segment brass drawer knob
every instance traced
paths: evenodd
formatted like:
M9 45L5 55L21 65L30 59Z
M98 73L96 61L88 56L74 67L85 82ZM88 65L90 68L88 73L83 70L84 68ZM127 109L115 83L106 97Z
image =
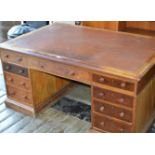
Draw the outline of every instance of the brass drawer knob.
M17 57L17 60L15 61L20 62L23 60L20 56L18 59Z
M9 78L8 81L13 82L14 81L13 78Z
M28 95L24 96L24 99L28 100L28 96L26 96Z
M105 108L104 106L101 106L100 109L101 112L103 112Z
M5 68L7 70L11 69L11 66L10 65L6 65Z
M70 76L74 76L75 74L75 72L74 71L70 71L69 74Z
M125 113L124 112L120 112L119 116L121 117L121 118L125 116Z
M120 98L119 101L120 103L124 103L125 101L125 99L124 98Z
M99 93L98 94L99 97L104 97L105 95L105 93L101 92Z
M5 58L9 58L10 57L7 53L7 55L5 55Z
M40 65L40 68L44 69L44 65Z
M20 85L22 86L26 86L26 83L25 82L21 82Z
M126 83L124 82L123 82L119 85L123 88L127 87L126 86Z
M100 125L103 126L106 124L102 121L101 123L100 121Z
M104 82L106 80L102 77L100 77L99 80L99 82Z
M17 72L20 74L24 73L24 71L25 70L21 69Z
M119 129L120 132L124 132L124 129L122 128Z
M9 95L13 96L17 93L15 91L11 91L10 90Z

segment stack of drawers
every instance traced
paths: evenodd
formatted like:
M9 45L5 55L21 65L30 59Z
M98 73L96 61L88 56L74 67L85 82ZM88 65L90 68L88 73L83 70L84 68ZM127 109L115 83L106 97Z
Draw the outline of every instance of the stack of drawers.
M48 104L50 103L57 98L68 88L70 84L68 81L53 75L50 75L45 72L47 69L52 67L48 64L50 63L45 63L46 61L41 62L34 58L23 54L11 51L3 50L0 51L2 61L3 63L3 68L6 86L7 94L7 98L5 102L7 106L15 110L29 115L34 116L40 111ZM73 72L69 72L70 70L67 71L71 74L75 74ZM32 67L31 64L35 64ZM56 67L55 65L54 68Z
M32 106L33 106L33 102L31 90L31 85L29 77L28 69L23 67L11 64L4 62L3 63L3 67L5 80L6 84L7 94L9 99L19 102L25 105Z
M94 129L103 132L132 132L133 128L133 115L134 109L133 111L134 103L134 97L126 94L127 93L120 93L120 91L116 91L118 88L118 90L122 90L121 92L125 91L129 91L134 92L134 83L129 82L111 78L94 74L93 77L93 81L94 85L92 88L92 125Z

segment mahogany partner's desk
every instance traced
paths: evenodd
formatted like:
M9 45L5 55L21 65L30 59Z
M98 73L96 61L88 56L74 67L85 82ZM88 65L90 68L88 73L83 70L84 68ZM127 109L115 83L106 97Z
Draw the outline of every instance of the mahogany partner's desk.
M63 91L69 83L69 81L64 79L69 79L83 83L91 86L91 105L92 129L103 132L141 132L147 125L154 113L155 107L155 68L154 64L155 60L155 39L148 37L118 32L114 32L61 24L54 24L53 26L49 26L6 42L0 45L1 56L6 84L7 92L7 96L6 105L14 109L33 115L40 110L47 104L49 100L53 99Z

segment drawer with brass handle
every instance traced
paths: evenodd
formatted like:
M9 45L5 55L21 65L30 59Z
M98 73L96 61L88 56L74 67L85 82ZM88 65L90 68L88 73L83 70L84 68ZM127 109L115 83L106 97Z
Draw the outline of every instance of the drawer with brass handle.
M109 132L123 133L127 133L132 131L132 126L121 122L110 119L103 116L98 115L93 113L93 127L104 131Z
M10 72L16 74L26 77L28 77L28 69L26 68L15 65L9 63L3 62L2 65L3 63L3 67L4 71Z
M96 98L100 99L104 101L108 101L113 103L118 104L125 106L131 107L132 108L133 106L134 98L130 96L124 94L118 93L108 90L102 88L94 87L93 88L93 96Z
M113 79L109 77L99 75L93 74L93 81L98 83L114 87L119 88L124 90L133 91L134 91L135 88L134 83L132 83L130 82L117 79Z
M27 59L25 55L13 52L9 51L2 50L1 53L1 57L2 61L3 61L15 64L25 66L27 63Z
M39 59L35 58L37 59L30 59L29 64L30 62L30 67L35 69L45 71L49 73L51 73L58 76L67 78L73 80L82 82L90 84L91 82L91 75L88 70L82 69L84 68L79 68L74 66L68 65L62 63L58 63L53 61L46 60L42 60L38 58Z
M93 103L93 107L94 107L93 111L98 112L98 113L108 115L112 117L119 118L117 119L123 120L128 122L132 122L132 117L133 119L132 112L132 111L127 110L123 108L118 107L108 104L107 104L103 102L104 103L94 100Z
M8 98L12 99L16 101L30 105L32 105L33 101L31 93L25 91L21 91L21 90L14 87L10 86L7 85L7 94Z
M6 72L4 72L4 74L5 80L7 85L11 85L18 88L21 88L27 91L31 91L31 87L30 80L27 78L21 77L21 76Z

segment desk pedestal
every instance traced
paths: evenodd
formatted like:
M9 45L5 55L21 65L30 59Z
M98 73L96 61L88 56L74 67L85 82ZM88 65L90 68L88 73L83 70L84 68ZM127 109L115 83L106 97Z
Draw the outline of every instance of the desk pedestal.
M41 110L49 103L50 103L55 99L61 95L66 89L69 86L70 82L61 78L54 76L38 71L29 69L19 66L7 63L3 63L4 74L6 85L7 95L8 97L6 101L6 105L9 107L26 114L34 116L37 113Z

